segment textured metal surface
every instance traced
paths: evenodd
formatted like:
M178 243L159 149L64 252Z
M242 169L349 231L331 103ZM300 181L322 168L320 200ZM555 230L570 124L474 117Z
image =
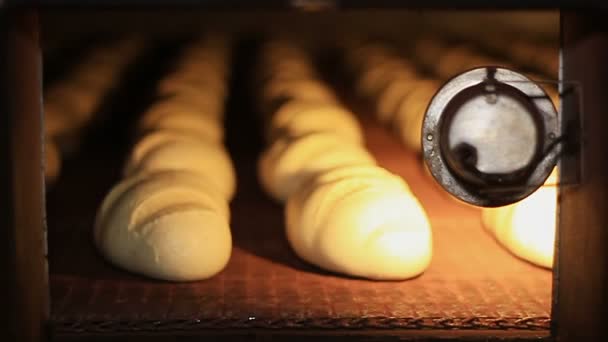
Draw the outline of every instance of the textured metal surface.
M90 236L93 212L110 184L115 181L118 155L104 144L67 168L50 200L50 234L52 309L52 322L56 334L164 331L170 332L224 329L266 328L271 329L341 329L354 330L377 329L493 329L546 330L549 325L551 294L551 272L534 267L513 257L481 230L479 210L461 205L439 189L425 172L419 159L403 150L391 135L371 123L365 123L369 146L384 166L405 176L428 210L434 227L434 258L429 270L414 280L402 282L375 282L343 277L327 273L304 263L293 254L284 238L282 209L267 198L256 183L255 166L258 146L242 143L251 137L251 122L242 121L229 135L230 144L238 169L239 191L232 205L234 245L233 255L226 269L216 277L202 282L175 284L149 280L112 268L94 251Z
M543 184L553 169L561 149L559 134L559 118L551 100L543 89L522 75L508 69L492 67L484 67L465 72L448 81L435 95L428 107L422 127L422 144L425 160L433 176L445 190L466 202L474 205L490 207L512 204L527 197ZM515 115L514 110L524 111Z

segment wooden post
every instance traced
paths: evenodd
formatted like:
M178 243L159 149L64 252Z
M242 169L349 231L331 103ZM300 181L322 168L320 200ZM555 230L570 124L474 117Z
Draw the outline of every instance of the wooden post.
M46 327L49 315L48 298L48 278L46 254L46 229L44 220L43 141L41 87L41 54L39 44L37 14L30 11L5 9L0 11L0 182L0 300L1 322L7 326L1 328L3 340L25 342L46 340Z
M560 190L560 229L558 235L558 251L554 282L553 331L558 341L599 341L608 337L608 326L606 322L608 315L608 140L608 46L607 13L600 11L562 13L562 53L563 107L564 128L568 129L569 124L581 126L576 121L576 113L581 109L582 132L581 137L582 148L580 154L568 154L563 161L562 173L568 180L582 165L582 171L579 184L563 185Z

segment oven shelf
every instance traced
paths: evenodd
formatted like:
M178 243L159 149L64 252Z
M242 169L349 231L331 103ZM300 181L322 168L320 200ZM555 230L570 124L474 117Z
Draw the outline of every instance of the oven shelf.
M551 273L514 258L483 232L478 211L457 203L439 190L424 172L417 158L403 150L397 141L379 127L366 123L367 142L381 164L405 177L428 211L434 228L434 258L428 271L416 279L403 282L376 282L345 278L321 271L300 261L290 249L284 237L281 207L268 199L257 185L255 174L255 153L235 152L234 158L239 172L239 191L232 205L234 248L229 265L220 275L206 281L177 284L148 280L114 268L98 256L91 241L92 220L97 205L110 185L116 180L116 172L106 172L108 165L119 166L120 162L110 154L94 153L67 166L62 180L50 195L49 221L52 321L56 333L112 333L142 331L190 331L233 328L312 329L498 329L547 330L549 326L551 295Z

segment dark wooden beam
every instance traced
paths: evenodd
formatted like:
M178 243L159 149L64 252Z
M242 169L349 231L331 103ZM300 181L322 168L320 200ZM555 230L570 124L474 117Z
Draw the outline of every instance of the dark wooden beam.
M563 106L564 129L575 128L566 132L571 136L580 125L576 119L580 109L582 126L580 153L576 153L576 147L564 158L562 171L565 179L577 179L576 184L562 185L560 192L561 205L559 217L560 223L556 274L553 331L559 341L600 341L608 337L608 326L606 322L608 315L608 141L608 63L608 13L600 11L590 12L563 12L562 16Z
M0 10L0 185L0 289L2 320L2 340L26 342L43 340L49 315L48 302L48 281L46 255L46 231L44 223L44 203L42 157L42 145L41 56L39 47L37 14L22 10Z

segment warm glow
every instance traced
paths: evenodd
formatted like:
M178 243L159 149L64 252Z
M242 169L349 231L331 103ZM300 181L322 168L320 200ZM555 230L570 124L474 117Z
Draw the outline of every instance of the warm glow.
M556 176L554 172L545 184L552 184L543 186L527 198L512 205L494 209L484 209L483 219L486 226L505 247L514 254L537 265L549 268L553 267L553 262L556 228L557 202L557 186L554 185Z
M313 190L306 191L289 199L286 222L288 239L298 255L304 259L323 268L337 272L365 278L386 280L407 279L420 274L428 267L432 254L432 237L430 224L425 212L416 198L402 181L396 177L372 175L366 176L351 176L319 185Z

